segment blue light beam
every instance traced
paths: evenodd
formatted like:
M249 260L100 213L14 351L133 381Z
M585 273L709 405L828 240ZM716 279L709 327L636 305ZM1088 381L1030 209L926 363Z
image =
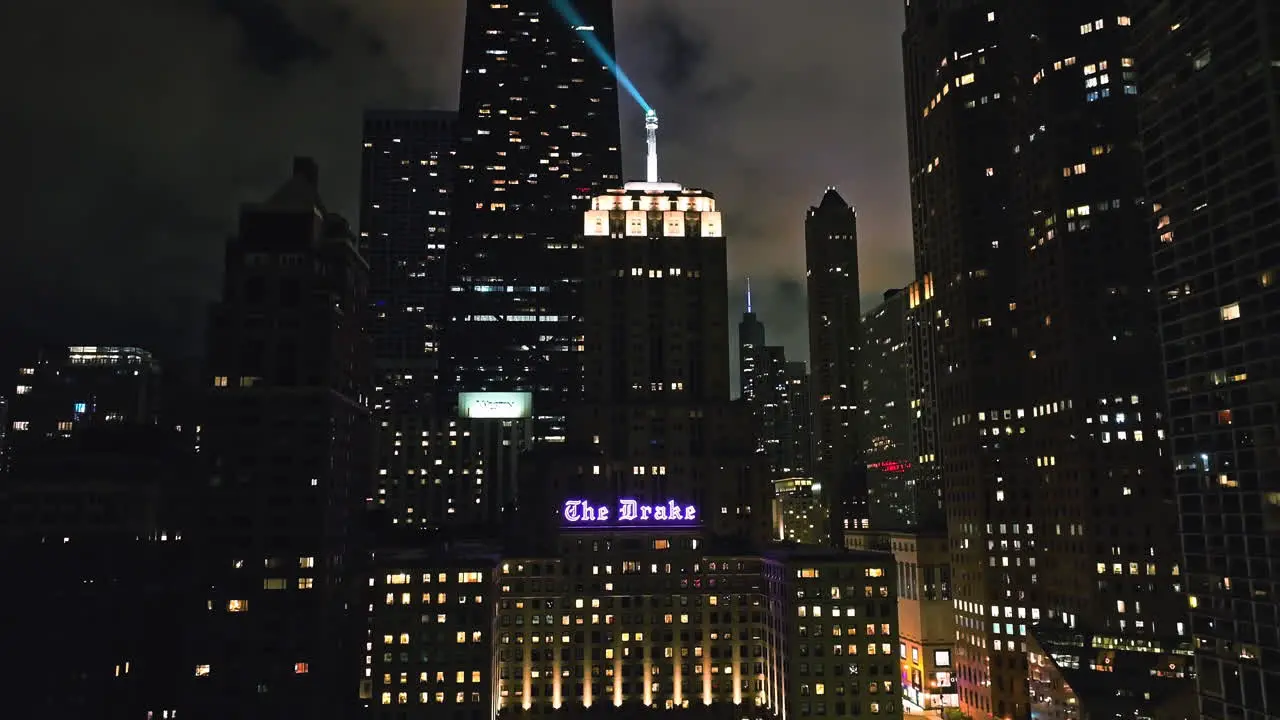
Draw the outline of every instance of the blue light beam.
M551 0L551 4L570 26L582 36L585 43L605 66L611 70L616 76L620 86L631 96L646 113L653 113L653 109L643 97L630 79L595 34L593 30L581 29L589 27L582 16L578 13L569 0Z

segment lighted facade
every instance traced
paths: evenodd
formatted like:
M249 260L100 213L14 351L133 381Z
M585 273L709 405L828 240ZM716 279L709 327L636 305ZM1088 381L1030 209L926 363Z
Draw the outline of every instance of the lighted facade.
M743 717L900 717L892 655L896 636L891 565L880 553L845 554L786 550L759 552L729 551L695 529L667 531L595 531L563 533L556 557L508 558L503 561L499 631L499 702L502 707L549 710L598 704L668 708L728 704L744 706Z
M580 527L568 522L545 553L499 555L481 546L443 545L429 550L377 552L367 582L369 622L360 695L373 716L390 720L439 717L490 718L500 712L569 717L588 708L735 708L734 718L841 717L901 717L894 654L897 640L892 556L877 552L841 552L786 544L753 551L737 540L715 539L694 522L685 527Z
M450 718L458 720L492 720L497 711L494 694L496 666L495 643L499 559L497 552L482 546L440 544L419 550L375 551L365 590L369 623L365 643L360 695L369 717L390 720Z
M778 540L810 545L824 544L827 540L827 515L820 491L820 485L812 477L786 477L774 481L772 538Z
M892 553L896 570L898 593L897 606L900 638L898 650L901 673L901 687L904 700L918 711L935 711L958 706L954 655L955 631L949 553L945 532L893 532L859 531L846 534L846 547L860 551L874 550Z

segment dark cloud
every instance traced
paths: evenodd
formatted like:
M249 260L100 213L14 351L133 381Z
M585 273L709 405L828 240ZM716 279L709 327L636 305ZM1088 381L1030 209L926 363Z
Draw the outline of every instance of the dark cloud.
M9 95L0 123L0 208L9 235L0 246L0 299L8 311L0 332L56 340L142 343L172 351L197 345L205 303L217 294L223 244L241 202L261 197L280 181L293 154L314 154L322 165L322 191L336 210L353 215L357 198L360 112L363 107L453 107L456 103L463 9L461 0L138 0L49 2L20 0L0 4L0 73ZM864 296L910 279L910 250L899 43L902 10L897 0L802 0L779 12L745 12L742 0L618 0L620 61L662 116L663 176L716 191L727 214L733 278L752 274L757 306L770 326L770 336L804 358L802 240L804 211L833 183L860 212ZM642 135L639 112L623 100L628 168L639 169Z

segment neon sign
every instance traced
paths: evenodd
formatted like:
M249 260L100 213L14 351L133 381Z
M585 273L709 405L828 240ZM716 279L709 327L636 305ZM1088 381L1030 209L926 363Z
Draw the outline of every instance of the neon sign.
M562 518L567 525L580 526L607 526L697 523L701 520L696 506L679 504L673 500L669 500L664 504L646 504L633 499L620 499L615 507L593 503L586 500L575 499L565 501L562 510Z

